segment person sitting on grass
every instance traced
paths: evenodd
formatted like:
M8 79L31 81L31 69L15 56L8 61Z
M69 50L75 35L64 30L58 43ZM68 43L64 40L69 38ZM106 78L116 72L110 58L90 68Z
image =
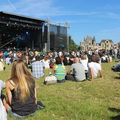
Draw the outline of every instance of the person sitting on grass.
M41 60L43 60L43 56L36 56L35 59L34 63L33 61L31 65L32 69L32 74L36 79L40 79L39 78L44 76L44 70L45 66L43 61Z
M84 81L86 79L85 76L85 69L83 65L82 64L81 62L80 64L80 59L77 57L75 57L74 60L74 62L71 66L71 70L67 73L66 78L66 80L81 81Z
M8 113L10 113L14 116L18 118L22 118L21 117L33 114L37 109L39 107L37 107L36 90L35 81L33 77L25 64L22 60L17 60L19 61L15 61L13 64L11 72L11 77L6 82L6 94L8 99L8 103L10 106L9 110L8 108Z
M49 56L46 55L46 57L45 55L43 60L42 60L44 64L45 68L46 69L50 68L50 63Z
M55 75L57 78L58 83L64 82L65 81L65 77L66 73L65 66L63 65L60 57L57 57L56 60L56 64L54 66L53 71Z
M100 62L100 58L98 54L97 56L96 54L92 56L92 62L88 63L89 71L91 80L99 76L100 77L102 77L102 71L101 64L98 62Z

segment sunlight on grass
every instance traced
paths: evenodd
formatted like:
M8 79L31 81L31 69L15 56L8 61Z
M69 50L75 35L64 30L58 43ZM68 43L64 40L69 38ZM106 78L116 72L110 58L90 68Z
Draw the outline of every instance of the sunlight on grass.
M111 70L111 66L116 63L104 63L103 65L102 63L103 69L103 78L99 78L92 81L78 82L66 81L65 83L50 85L46 85L48 86L43 85L44 77L39 80L36 81L37 87L37 94L38 100L40 100L45 104L46 108L40 111L38 111L32 116L26 118L25 120L111 120L116 120L112 118L118 116L120 112L120 79L115 79L116 76L118 76L118 73L113 73ZM0 79L5 80L9 79L10 73L10 67L12 66L6 66L6 70L2 72L0 72ZM46 70L46 76L49 72L49 70ZM10 118L7 120L14 120L14 118ZM67 65L67 70L69 70L69 68Z

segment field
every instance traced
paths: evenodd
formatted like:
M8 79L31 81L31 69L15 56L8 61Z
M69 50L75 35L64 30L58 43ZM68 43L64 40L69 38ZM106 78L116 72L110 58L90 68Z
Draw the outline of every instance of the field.
M41 79L36 81L37 83L37 96L38 100L40 100L46 105L45 109L37 111L33 116L28 116L30 117L25 118L25 120L120 120L120 78L116 78L119 76L118 73L113 73L111 70L111 66L117 63L104 63L103 65L102 63L103 71L103 78L99 78L92 81L77 82L67 81L65 83L61 83L52 85L46 85L48 86L43 85L43 82L44 78ZM6 68L5 72L0 72L0 79L5 80L9 79L10 73L10 67L12 66L6 66ZM9 117L8 120L14 120L14 118ZM69 66L66 68L69 69ZM46 71L47 75L48 71Z

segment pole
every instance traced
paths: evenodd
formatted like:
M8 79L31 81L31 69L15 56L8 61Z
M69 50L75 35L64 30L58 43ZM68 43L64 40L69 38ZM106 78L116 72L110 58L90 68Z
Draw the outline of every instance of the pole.
M47 51L51 50L50 49L50 24L48 20L47 25Z
M70 28L67 22L66 21L65 25L67 29L67 49L69 53L69 37L68 32L68 28Z

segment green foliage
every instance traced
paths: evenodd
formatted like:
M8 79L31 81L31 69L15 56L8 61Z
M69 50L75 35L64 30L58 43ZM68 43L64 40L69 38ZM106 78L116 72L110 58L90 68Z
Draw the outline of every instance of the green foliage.
M40 100L45 104L46 108L42 110L37 111L33 116L30 116L23 120L111 120L119 120L120 118L116 119L119 116L120 112L120 80L114 78L118 76L118 73L115 73L111 71L111 66L116 63L112 62L114 63L106 63L102 64L103 70L103 78L98 78L91 81L77 82L67 81L64 83L57 84L51 85L43 85L44 77L39 80L36 81L37 85L37 94L38 100ZM5 72L0 72L0 79L1 79L5 80L9 78L10 74L10 67L12 66L6 66L6 68ZM16 120L13 118L8 116L8 120ZM67 70L69 70L71 66L66 66ZM46 76L49 72L49 70L46 70Z
M118 44L118 48L120 49L120 41Z
M71 39L69 41L69 49L70 51L74 50L78 50L78 45L73 41L75 40Z

